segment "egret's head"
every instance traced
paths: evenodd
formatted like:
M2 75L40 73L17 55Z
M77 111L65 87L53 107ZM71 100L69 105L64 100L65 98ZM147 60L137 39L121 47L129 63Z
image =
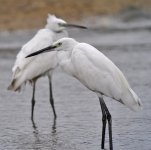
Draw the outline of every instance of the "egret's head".
M64 31L62 30L66 30L64 29L69 27L72 28L70 27L74 28L78 28L87 29L86 27L78 25L68 24L67 23L67 22L59 18L58 18L54 15L48 14L47 23L46 28L48 28L53 31L55 32L59 32L57 33Z
M78 42L75 40L71 38L63 38L61 39L60 39L52 44L52 45L38 51L30 54L31 55L25 56L27 57L25 58L30 57L43 53L53 51L67 51L73 49L74 47Z
M65 38L62 38L57 41L53 43L53 46L57 47L54 49L57 51L65 51L70 50L78 43L75 39L71 38L63 37Z
M67 23L63 20L59 18L58 18L54 15L48 14L47 23L46 28L48 28L55 32L60 32L64 30L66 28L62 26L59 25L61 24L65 24Z

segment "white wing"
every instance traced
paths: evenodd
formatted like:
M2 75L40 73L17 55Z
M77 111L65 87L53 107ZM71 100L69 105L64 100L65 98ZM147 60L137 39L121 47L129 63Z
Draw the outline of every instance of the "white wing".
M49 46L53 41L53 36L54 36L52 32L50 30L46 29L43 29L39 30L35 36L28 42L24 45L23 45L21 50L20 51L17 55L16 57L16 61L12 70L14 74L14 71L15 73L17 68L22 69L30 62L35 58L27 59L29 60L25 59L24 59L27 55L36 51L45 47Z
M79 43L74 49L72 53L71 60L72 63L75 71L74 73L77 79L81 81L86 87L93 91L97 93L106 95L107 96L117 100L125 104L131 108L131 109L135 109L134 106L139 105L137 104L141 105L139 99L132 89L130 87L126 79L122 73L111 60L109 60L106 56L96 49L90 45L83 43Z
M9 89L17 90L23 83L27 81L43 75L50 70L55 68L57 64L56 53L56 52L45 53L41 55L35 56L37 57L25 58L28 54L29 54L38 50L46 47L50 45L51 45L53 37L52 37L53 35L51 31L47 29L42 29L26 44L22 47L21 51L18 53L17 58L15 64L13 68L13 76L11 86L10 84Z

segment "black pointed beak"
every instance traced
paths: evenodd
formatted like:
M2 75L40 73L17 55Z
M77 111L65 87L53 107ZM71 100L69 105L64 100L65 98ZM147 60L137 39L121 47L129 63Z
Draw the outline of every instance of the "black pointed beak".
M70 24L63 23L59 25L64 27L71 28L76 28L85 29L89 29L87 27L79 25L71 24Z
M56 47L57 46L49 46L40 50L30 54L25 57L26 58L30 57L43 53L51 51L54 51Z

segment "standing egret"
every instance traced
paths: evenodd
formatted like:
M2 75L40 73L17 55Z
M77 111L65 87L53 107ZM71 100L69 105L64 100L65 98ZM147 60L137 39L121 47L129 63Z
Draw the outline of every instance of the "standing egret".
M29 57L42 53L50 51L55 52L57 52L57 57L59 66L67 73L77 79L90 90L94 92L98 95L101 107L102 113L102 139L101 148L104 149L105 137L106 123L108 120L109 132L109 140L110 150L113 150L112 137L112 120L111 115L103 99L103 95L111 98L127 106L131 109L136 111L141 109L142 105L141 101L135 93L131 88L128 82L121 71L119 69L113 62L102 53L91 45L84 43L80 43L75 40L71 38L62 38L50 46L29 55L26 57ZM45 62L45 58L43 58L42 62Z
M13 74L12 76L12 80L8 88L9 90L18 91L20 90L22 85L28 81L32 82L33 87L32 100L31 99L32 104L31 111L31 119L33 122L33 117L35 102L35 93L36 81L42 76L47 75L49 80L50 98L50 103L52 107L54 116L54 118L56 118L56 114L54 104L52 92L52 86L51 81L53 70L57 65L57 61L56 57L55 52L54 52L33 58L27 60L25 57L26 56L31 53L37 51L35 50L40 49L48 46L53 42L62 37L68 36L67 34L66 27L70 27L86 29L86 27L72 24L68 24L63 20L54 16L49 14L47 20L47 24L44 29L40 29L34 37L28 42L24 45L22 47L20 51L17 56L16 61L12 70ZM45 58L46 62L42 62L43 58Z

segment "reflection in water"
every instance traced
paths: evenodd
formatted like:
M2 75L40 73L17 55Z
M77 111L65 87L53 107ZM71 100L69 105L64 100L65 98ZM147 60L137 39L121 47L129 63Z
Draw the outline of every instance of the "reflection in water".
M53 126L52 127L52 132L51 130L52 134L52 150L56 150L57 148L57 144L58 140L57 136L56 123L56 119L54 118Z
M33 134L35 138L35 142L33 144L33 149L35 150L39 150L40 148L41 147L37 146L41 144L41 142L38 130L36 127L35 129L33 125L34 130L33 133Z
M56 118L54 118L53 123L52 129L52 133L56 133Z
M35 120L30 120L32 121L32 125L35 130L37 127L34 121Z
M33 149L35 150L39 150L41 149L43 144L48 144L48 147L52 150L56 150L57 148L57 144L58 140L56 126L56 119L54 119L53 122L52 128L50 129L52 129L50 134L49 135L45 134L47 135L41 135L43 134L39 133L38 127L36 125L34 121L32 121L33 129L34 129L33 133L35 140L35 142L33 144Z

